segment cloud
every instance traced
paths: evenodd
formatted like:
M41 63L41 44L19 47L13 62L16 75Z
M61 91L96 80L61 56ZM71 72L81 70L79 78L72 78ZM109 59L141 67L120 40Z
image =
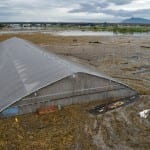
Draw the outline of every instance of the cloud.
M25 0L0 0L0 21L70 21L70 22L74 21L78 22L79 21L98 21L96 20L105 21L111 21L115 19L116 16L117 22L118 21L125 18L123 17L128 17L133 16L150 18L150 0L99 0L101 1L95 0L68 0L70 1L62 0L29 0L31 1Z
M104 0L100 2L88 3L89 4L85 3L80 3L80 4L79 8L76 8L69 11L69 13L89 13L87 14L94 13L99 13L113 16L124 17L142 17L144 16L149 18L150 16L150 9L141 9L129 10L123 9L125 5L129 5L131 3L135 1L133 0ZM121 5L122 9L118 9L114 8L116 6L116 8L119 4L119 6ZM115 5L113 8L113 9L110 8L111 4Z
M70 12L70 13L85 12L89 12L94 13L98 11L102 8L106 8L110 5L106 2L104 0L103 2L99 2L87 3L80 3L80 8L74 9L68 12Z
M121 5L128 4L134 1L135 0L105 0L109 3L114 3L116 5Z
M60 0L56 3L55 0L32 0L28 1L20 0L0 0L0 21L46 21L50 20L54 21L59 19L54 19L58 17L60 19L59 14L63 13L62 9L67 5Z
M108 7L112 4L117 5L123 5L128 4L133 2L135 0L102 0L99 2L95 1L87 3L88 2L83 3L79 3L79 8L75 8L68 12L70 12L71 13L88 12L92 13L93 11L94 13L104 9Z
M118 10L107 9L103 10L99 13L103 13L114 16L127 17L134 17L132 16L136 17L141 16L141 17L147 14L150 15L150 9L143 9L132 11L122 10Z

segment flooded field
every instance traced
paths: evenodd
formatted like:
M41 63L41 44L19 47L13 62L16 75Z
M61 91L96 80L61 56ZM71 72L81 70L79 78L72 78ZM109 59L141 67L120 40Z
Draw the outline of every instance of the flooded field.
M36 28L34 29L30 29L20 30L0 31L0 35L7 34L11 34L9 33L14 34L25 33L32 34L36 33L47 34L61 36L150 36L150 32L142 32L126 33L122 33L110 31L90 31L74 30L69 30L59 31L61 29L58 29L58 31L54 31L52 29L48 30L40 29L41 28L37 29Z
M70 31L72 30L67 30L69 31L62 31L54 33L54 34L64 36L150 36L150 33L149 32L143 33L117 33L110 31L88 31L74 30Z
M106 74L127 84L139 92L140 98L132 103L96 116L91 114L86 111L100 104L99 102L94 102L89 104L68 106L59 111L44 115L31 114L15 117L4 119L0 119L0 149L23 149L27 150L32 149L36 150L53 149L71 149L82 150L86 149L97 150L101 149L106 150L116 149L117 150L127 150L125 149L134 150L148 150L150 146L150 114L145 118L140 116L140 112L150 109L150 42L150 38L143 36L67 36L55 36L48 34L41 34L37 33L29 34L24 33L20 34L10 34L0 35L0 41L4 40L10 37L15 36L27 39L39 45L49 51L56 53L60 56L96 69L96 70Z

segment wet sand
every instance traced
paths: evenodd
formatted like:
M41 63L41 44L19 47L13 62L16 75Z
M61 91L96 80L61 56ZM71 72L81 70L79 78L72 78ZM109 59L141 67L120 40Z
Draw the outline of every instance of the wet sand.
M127 84L139 92L140 96L140 99L129 105L110 111L98 116L91 116L86 110L92 106L96 105L97 103L70 106L63 109L62 111L41 116L34 114L23 115L18 117L19 122L16 122L14 117L7 119L0 119L0 149L68 149L90 149L95 150L104 149L102 150L111 149L118 149L116 150L125 149L148 150L150 146L150 115L146 118L140 118L139 112L150 108L150 47L150 37L120 36L108 37L101 36L71 37L56 36L44 34L19 34L15 36L27 39L39 45L49 51L76 62L86 65L121 81ZM0 35L0 41L1 41L15 35Z

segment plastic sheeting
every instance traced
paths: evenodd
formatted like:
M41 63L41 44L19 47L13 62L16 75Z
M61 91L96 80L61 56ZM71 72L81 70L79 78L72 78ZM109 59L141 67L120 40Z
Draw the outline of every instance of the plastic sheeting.
M72 75L74 75L74 73L81 72L90 74L94 75L111 80L113 80L113 79L82 66L66 60L59 57L51 53L47 53L43 51L40 47L38 47L31 43L22 39L16 38L12 38L0 43L0 112L12 104L26 96L42 88L66 77Z

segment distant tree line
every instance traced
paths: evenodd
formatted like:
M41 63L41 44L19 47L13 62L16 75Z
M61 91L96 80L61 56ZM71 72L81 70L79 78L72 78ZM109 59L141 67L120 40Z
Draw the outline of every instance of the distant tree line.
M6 24L0 24L0 29L1 29L7 26Z

